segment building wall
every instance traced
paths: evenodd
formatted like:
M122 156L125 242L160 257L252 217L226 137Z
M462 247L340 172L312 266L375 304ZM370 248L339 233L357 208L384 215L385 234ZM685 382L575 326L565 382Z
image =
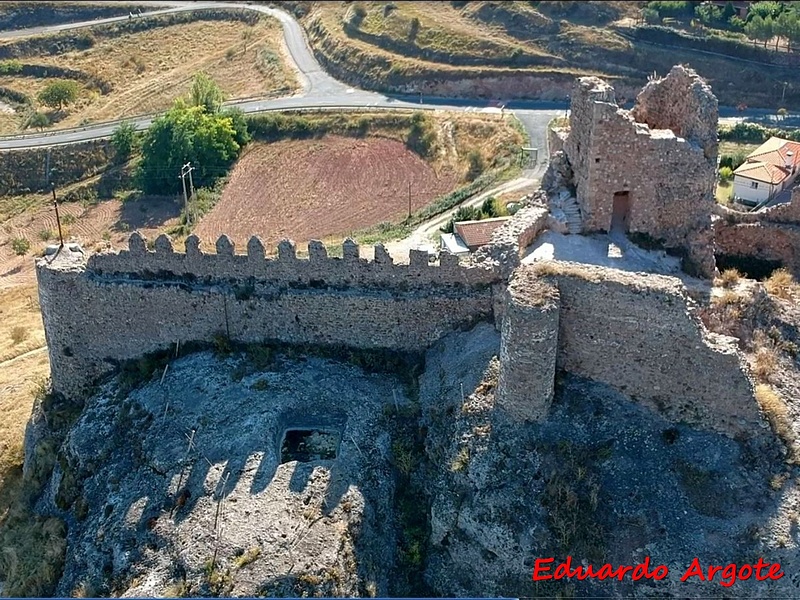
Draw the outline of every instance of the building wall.
M735 174L733 184L733 191L735 196L741 198L754 202L761 202L767 200L775 191L774 187L764 182L757 182L759 187L755 188L751 187L753 180L745 178Z
M80 398L97 378L114 369L118 362L174 346L177 341L210 341L219 333L239 342L272 341L420 351L454 328L481 319L493 319L493 283L499 279L493 270L459 266L456 257L444 257L441 265L429 266L426 252L413 252L410 265L393 265L383 246L376 248L377 261L359 260L357 245L345 243L343 259L327 258L321 245L311 246L309 260L296 259L293 246L282 243L278 259L265 260L263 244L252 242L248 255L235 255L226 237L218 245L218 254L199 253L196 238L190 238L186 254L173 252L166 237L158 238L155 252L146 252L143 240L134 234L128 252L94 255L86 260L82 254L65 248L51 264L48 256L37 263L41 304L49 352L54 389L69 397Z

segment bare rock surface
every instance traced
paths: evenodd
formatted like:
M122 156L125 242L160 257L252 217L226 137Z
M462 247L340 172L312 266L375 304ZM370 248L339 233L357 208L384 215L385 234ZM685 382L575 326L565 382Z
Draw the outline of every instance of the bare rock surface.
M439 464L438 477L431 484L431 538L426 575L430 586L444 596L483 596L572 597L722 597L727 592L738 597L796 597L800 583L797 543L798 491L793 467L784 463L781 445L758 437L737 439L670 422L605 385L569 374L559 378L551 412L545 422L524 424L514 420L494 402L499 366L490 346L473 337L460 343L477 355L481 346L484 375L479 381L467 377L457 368L427 370L420 390L424 414L429 419L428 454ZM531 582L535 558L556 557L555 564L572 554L574 567L589 564L635 565L649 556L652 565L666 564L670 573L664 581L567 581ZM774 582L738 581L731 587L721 587L719 574L714 582L679 581L695 556L707 566L753 563L761 556L767 562L780 562L786 576Z
M111 385L92 399L68 436L51 485L50 498L55 506L68 507L69 551L58 594L68 596L79 587L93 595L115 593L134 597L176 594L297 596L312 590L330 596L387 593L387 579L394 561L392 502L394 485L388 462L390 437L381 420L383 405L406 402L402 385L392 376L369 374L353 366L315 358L299 361L277 359L268 371L245 373L238 358L221 360L210 353L199 353L174 361L160 385L160 373L147 385L118 400ZM310 430L296 454L309 454L310 462L281 459L288 449L282 438L287 429Z

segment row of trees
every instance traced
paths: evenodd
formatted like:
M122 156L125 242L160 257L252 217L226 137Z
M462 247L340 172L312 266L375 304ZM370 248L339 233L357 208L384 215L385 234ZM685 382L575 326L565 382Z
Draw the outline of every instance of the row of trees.
M786 39L790 44L800 44L800 5L795 2L783 2L767 1L754 3L750 6L746 19L741 19L730 1L723 7L706 2L701 3L686 1L652 1L643 9L642 16L647 23L659 23L667 19L673 19L681 21L696 20L706 26L744 32L751 39L764 42L765 48L771 39L776 39L776 50L779 38Z
M800 44L800 14L792 10L786 10L774 17L770 15L764 17L757 15L748 20L744 27L745 34L751 39L764 42L765 49L770 40L775 39L775 48L778 49L778 43L781 38L788 40L790 46Z

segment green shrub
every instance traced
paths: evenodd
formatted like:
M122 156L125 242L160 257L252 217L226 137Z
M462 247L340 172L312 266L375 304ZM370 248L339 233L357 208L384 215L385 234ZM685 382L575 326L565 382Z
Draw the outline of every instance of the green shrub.
M25 255L30 249L31 244L27 239L23 238L17 238L11 241L11 245L13 250L16 255L21 256Z
M50 121L47 115L41 112L36 111L32 111L26 120L24 124L24 128L31 128L31 127L39 129L40 131L45 127L50 126Z
M15 59L7 60L0 61L0 75L12 75L21 73L23 66L20 61Z
M114 131L112 135L111 142L116 154L115 159L120 162L127 161L138 142L138 138L135 127L132 123L125 121L118 126Z
M429 116L421 112L415 112L411 118L411 127L406 142L407 147L424 158L429 157L433 152L436 139L436 134L433 125Z
M678 18L690 18L694 13L694 3L689 1L652 1L647 3L646 8L655 11L661 19L665 17Z
M485 217L481 209L476 207L464 206L458 208L453 215L453 216L441 230L446 233L453 233L454 229L454 224L457 222L464 221L479 220Z
M724 166L719 169L719 176L720 180L725 182L730 181L733 177L733 171L730 167Z
M483 155L479 150L473 149L468 154L467 158L469 166L466 177L468 181L473 181L479 177L484 172L486 165Z

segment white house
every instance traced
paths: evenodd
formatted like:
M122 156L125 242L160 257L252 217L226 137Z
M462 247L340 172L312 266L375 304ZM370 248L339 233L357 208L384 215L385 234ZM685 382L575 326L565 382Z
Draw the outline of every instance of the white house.
M770 199L793 184L800 171L800 143L772 137L748 156L745 162L734 171L733 192L736 199L745 203L755 205Z

